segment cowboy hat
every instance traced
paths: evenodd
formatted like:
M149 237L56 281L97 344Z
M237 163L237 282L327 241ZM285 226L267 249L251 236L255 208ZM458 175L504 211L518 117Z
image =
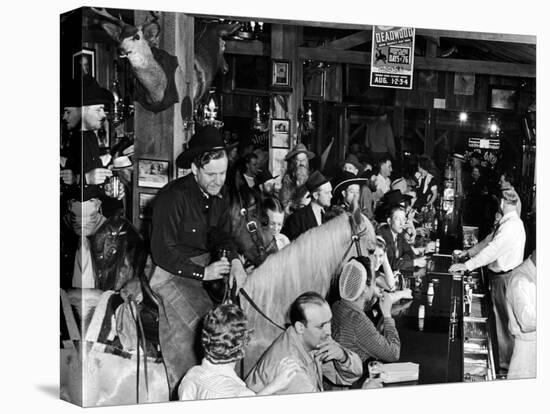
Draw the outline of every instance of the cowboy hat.
M274 176L272 176L271 172L267 169L259 171L259 172L256 176L256 181L258 185L260 185L270 180L276 179L280 175Z
M122 156L116 157L113 161L113 170L120 170L128 168L132 166L133 165L131 160L130 160L128 156Z
M388 207L399 206L401 203L410 201L413 197L407 194L403 194L399 189L394 189L396 190L391 190L385 193L381 200L382 204Z
M350 164L354 166L357 170L361 171L363 170L363 166L359 161L359 160L356 155L352 154L348 154L348 155L341 165L342 167L346 164Z
M225 150L226 146L218 129L212 126L207 125L196 132L190 139L188 149L182 152L176 159L176 165L180 168L188 169L191 168L191 164L195 158L205 153L206 152L218 150Z
M287 161L291 159L296 155L300 153L304 153L307 155L308 159L311 159L315 157L315 153L312 152L308 150L304 144L300 143L294 147L285 157L286 162Z
M312 193L320 187L329 181L323 174L318 171L314 171L309 177L305 184L305 186L310 193Z
M361 185L367 182L367 179L358 177L353 174L349 172L342 172L333 190L333 194L337 194L341 191L345 190L350 185L354 184Z

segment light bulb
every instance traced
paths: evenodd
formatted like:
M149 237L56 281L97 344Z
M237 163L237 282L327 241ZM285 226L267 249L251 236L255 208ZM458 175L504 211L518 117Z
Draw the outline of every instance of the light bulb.
M468 119L468 114L465 112L460 112L459 117L459 121L462 122L466 122Z

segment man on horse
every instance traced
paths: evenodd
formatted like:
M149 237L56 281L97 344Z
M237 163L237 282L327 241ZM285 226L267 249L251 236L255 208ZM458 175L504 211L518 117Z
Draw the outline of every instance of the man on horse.
M187 370L201 360L195 350L199 321L214 305L206 290L204 282L213 281L223 282L224 277L230 274L240 282L244 280L246 274L237 253L230 231L229 201L224 186L228 161L223 140L217 128L206 126L191 137L188 149L179 156L177 161L178 167L191 168L192 173L165 186L158 195L153 208L151 251L156 268L151 279L151 286L162 298L159 323L159 336L163 356L167 369L171 392L177 389L178 383ZM222 250L227 251L224 258L218 253Z

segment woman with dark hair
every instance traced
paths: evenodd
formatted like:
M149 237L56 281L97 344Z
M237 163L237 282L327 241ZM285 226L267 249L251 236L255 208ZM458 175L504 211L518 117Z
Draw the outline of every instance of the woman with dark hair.
M438 186L436 177L432 173L432 163L430 159L426 157L420 157L418 164L418 171L416 176L419 183L416 194L417 198L414 207L416 210L420 210L423 206L433 206L433 203L437 200L438 194Z
M256 394L238 377L235 371L235 364L244 357L245 347L249 341L251 332L248 328L247 318L241 308L233 304L222 304L209 312L204 318L201 336L201 343L204 353L204 357L201 364L190 369L182 380L178 390L179 400L196 400L261 395L270 395L284 388L290 383L299 368L296 362L289 358L283 358L279 364L276 375L273 381Z

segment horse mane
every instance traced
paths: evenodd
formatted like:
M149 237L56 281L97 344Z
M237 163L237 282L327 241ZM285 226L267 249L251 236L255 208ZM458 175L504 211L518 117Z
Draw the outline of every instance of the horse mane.
M325 296L330 286L333 276L341 270L343 257L346 249L351 242L351 229L348 222L349 218L348 214L343 214L319 226L311 229L301 235L288 246L274 254L270 255L246 280L245 289L257 303L261 305L263 311L279 324L283 324L286 311L294 299L302 293L308 291L315 291Z

